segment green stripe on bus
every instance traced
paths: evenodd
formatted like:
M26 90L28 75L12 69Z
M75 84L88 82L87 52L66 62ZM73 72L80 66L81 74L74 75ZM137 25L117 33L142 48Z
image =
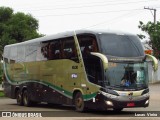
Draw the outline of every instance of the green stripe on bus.
M5 69L8 80L9 78L8 82L9 80L12 84L16 85L14 84L19 85L23 83L31 82L35 82L40 83L46 86L48 86L48 85L53 89L61 93L62 94L63 94L68 97L71 98L73 97L73 93L62 88L48 82L41 80L34 80L30 81L28 80L18 81L12 80L8 74L8 72L6 68L7 65L5 63ZM84 100L89 100L96 96L98 94L96 93L91 93L93 94L89 94L83 95Z

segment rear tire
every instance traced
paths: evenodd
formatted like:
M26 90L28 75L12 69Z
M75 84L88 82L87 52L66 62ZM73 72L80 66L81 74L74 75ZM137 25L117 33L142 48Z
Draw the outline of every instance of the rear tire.
M79 93L76 93L74 100L75 107L76 111L80 112L84 112L85 110L85 106L83 97L81 93L82 92L77 92Z
M17 104L21 106L23 105L23 97L19 89L16 93L16 96Z
M30 97L27 90L26 89L23 93L23 102L24 106L29 107L33 104L32 103L30 99Z

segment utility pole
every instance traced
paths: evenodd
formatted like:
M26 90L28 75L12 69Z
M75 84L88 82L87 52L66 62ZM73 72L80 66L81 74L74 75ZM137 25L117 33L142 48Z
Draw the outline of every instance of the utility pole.
M152 9L154 12L154 16L152 12L152 14L154 17L154 24L156 24L156 9L151 8L147 7L144 7L144 9L147 9L151 11Z

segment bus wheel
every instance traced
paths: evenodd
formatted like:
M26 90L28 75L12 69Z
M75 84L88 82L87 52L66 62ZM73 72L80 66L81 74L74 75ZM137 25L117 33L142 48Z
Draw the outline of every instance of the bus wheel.
M122 108L113 108L113 110L119 112L117 111L122 111L124 109Z
M75 95L74 102L76 111L80 112L84 112L85 111L85 107L83 98L81 92L79 92Z
M22 95L19 89L16 94L16 96L17 104L21 106L23 105L23 100Z
M28 106L27 107L31 106L31 101L29 97L29 95L26 89L23 93L23 102L24 106Z

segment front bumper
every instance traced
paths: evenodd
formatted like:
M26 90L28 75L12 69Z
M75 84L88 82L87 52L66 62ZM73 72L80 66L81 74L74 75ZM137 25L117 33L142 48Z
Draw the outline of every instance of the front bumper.
M105 94L101 93L98 93L96 97L88 101L86 101L86 104L88 108L95 109L105 110L109 108L126 108L141 107L148 107L149 105L149 93L145 94L146 95L134 96L117 96L106 93Z
M107 99L103 102L106 102L103 104L106 104L107 109L108 108L126 108L141 107L148 107L149 105L149 97L147 98L142 99L144 100L140 100L132 101L134 100L123 101L119 100ZM109 103L111 104L107 104L107 102Z

